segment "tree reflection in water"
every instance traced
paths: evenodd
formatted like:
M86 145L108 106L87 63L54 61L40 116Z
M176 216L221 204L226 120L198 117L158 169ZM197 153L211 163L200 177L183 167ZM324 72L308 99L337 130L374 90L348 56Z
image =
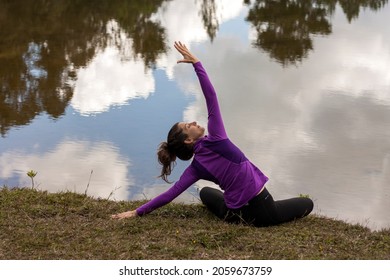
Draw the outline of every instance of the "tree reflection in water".
M329 35L332 31L330 20L335 11L337 4L339 4L349 21L358 17L361 8L369 8L373 10L379 10L389 1L385 0L362 0L358 1L336 0L303 0L299 1L289 0L273 1L275 0L245 0L244 3L250 7L246 20L252 24L257 33L256 38L253 45L269 53L270 57L274 59L285 66L301 62L313 48L312 35Z
M123 55L123 59L142 60L146 67L152 68L159 57L167 52L165 28L150 18L167 0L124 1L120 0L76 0L72 1L60 0L53 1L41 0L28 1L16 0L12 1L0 0L0 133L4 138L10 127L28 124L38 115L45 111L53 120L61 117L73 96L72 80L76 80L76 70L87 65L99 50L103 49L109 44L115 44ZM377 10L383 7L388 0L357 0L353 1L341 0L303 0L299 1L243 0L249 9L246 19L257 32L253 45L268 53L270 57L285 66L301 62L313 48L312 35L329 35L332 31L330 20L338 4L350 22L357 17L362 8ZM215 39L219 26L217 14L217 0L201 0L199 7L199 14L211 42ZM121 31L132 40L131 45L123 45ZM114 20L121 29L108 31Z
M151 15L156 12L165 0L131 1L114 0L74 1L59 0L55 1L40 0L28 1L14 1L0 0L0 132L3 137L12 126L24 125L29 123L36 116L45 111L54 120L63 115L73 95L73 90L68 81L75 78L75 69L85 66L94 56L98 50L104 48L113 37L106 32L108 22L115 20L132 40L132 51L125 50L122 52L136 59L142 59L147 67L152 67L159 55L166 52L164 28L150 19ZM118 48L123 47L118 43Z

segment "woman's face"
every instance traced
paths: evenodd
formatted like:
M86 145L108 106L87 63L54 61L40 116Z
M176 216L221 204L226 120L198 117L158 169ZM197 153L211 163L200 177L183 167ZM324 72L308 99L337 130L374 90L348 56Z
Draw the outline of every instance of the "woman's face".
M187 122L180 122L178 125L183 131L187 136L187 138L185 141L185 143L190 144L194 143L195 141L204 135L205 129L206 128L202 127L195 122L185 123Z

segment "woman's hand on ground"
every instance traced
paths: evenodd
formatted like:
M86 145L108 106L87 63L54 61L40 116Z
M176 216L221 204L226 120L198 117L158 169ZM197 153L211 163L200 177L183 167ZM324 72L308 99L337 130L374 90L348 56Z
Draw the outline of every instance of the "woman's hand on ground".
M179 41L174 43L174 47L183 55L183 59L177 61L177 63L193 63L193 64L199 61L198 58L191 53L186 46Z
M137 212L135 211L137 210L131 210L133 211L129 211L116 214L112 215L111 216L112 219L116 219L120 220L126 218L132 218L138 216Z

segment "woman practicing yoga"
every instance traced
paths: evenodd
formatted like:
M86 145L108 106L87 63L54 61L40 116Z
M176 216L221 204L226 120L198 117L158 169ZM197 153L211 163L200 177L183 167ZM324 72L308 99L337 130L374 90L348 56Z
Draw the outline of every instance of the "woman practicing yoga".
M294 220L308 215L313 210L313 203L311 199L303 197L298 197L284 200L274 201L272 196L265 187L268 178L253 164L243 154L229 139L226 133L221 115L216 93L200 61L180 42L175 42L174 46L183 57L178 63L191 63L197 75L206 101L208 113L208 135L204 135L206 130L195 122L188 123L184 122L175 123L168 134L167 142L161 143L158 152L158 160L162 165L161 178L168 182L168 177L171 173L176 158L183 160L189 160L193 158L191 164L187 167L178 181L165 192L135 210L112 215L112 218L119 219L141 216L167 204L200 179L208 180L220 186L223 192L215 188L205 187L200 190L200 198L205 206L218 217L228 222L236 223L240 222L260 227L274 225Z

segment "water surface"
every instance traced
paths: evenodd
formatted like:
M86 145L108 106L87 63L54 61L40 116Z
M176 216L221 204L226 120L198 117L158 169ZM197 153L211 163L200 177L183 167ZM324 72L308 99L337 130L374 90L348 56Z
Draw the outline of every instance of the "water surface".
M170 187L158 178L159 168L156 158L156 149L173 123L183 120L206 123L207 113L197 79L190 65L175 64L180 57L172 47L175 40L182 40L202 60L217 91L228 134L250 159L270 177L267 187L277 200L307 193L314 199L316 213L379 229L390 226L390 67L390 30L387 25L390 11L387 1L216 1L162 1L11 1L0 0L0 184L10 186L32 186L26 171L33 170L39 172L34 179L37 188L54 192L68 190L84 193L88 185L88 193L93 196L121 200L152 198ZM177 199L186 202L198 202L197 190L193 186ZM179 162L171 179L176 181L188 163ZM210 185L199 181L198 186Z

